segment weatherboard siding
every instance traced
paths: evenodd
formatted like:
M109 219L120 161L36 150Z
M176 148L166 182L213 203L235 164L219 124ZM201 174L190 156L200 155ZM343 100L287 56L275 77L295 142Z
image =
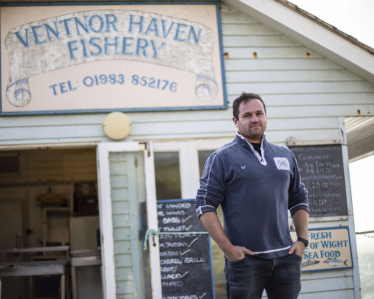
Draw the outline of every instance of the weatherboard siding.
M13 117L5 124L6 120L1 116L0 121L0 145L42 144L47 143L82 142L94 142L111 141L103 134L102 123L106 115L100 114L96 115L40 116ZM223 111L172 112L146 113L127 113L132 123L132 130L128 139L137 140L148 139L152 140L167 139L192 138L226 137L233 136L236 130L231 121L232 113L230 109ZM340 100L343 103L324 105L297 105L297 97L292 97L293 104L288 106L284 102L286 97L282 97L282 102L276 107L268 105L268 129L267 134L270 141L283 144L288 137L293 137L299 140L330 140L332 134L322 135L315 139L312 133L313 129L320 130L320 125L308 128L308 135L303 132L306 120L310 123L331 123L331 118L335 118L335 127L329 126L321 129L335 129L338 137L338 126L337 117L344 115L355 115L359 109L361 114L368 114L373 110L370 100L364 99L362 104L347 104L348 98ZM60 123L54 124L53 118L58 118ZM304 102L312 100L309 94ZM339 102L337 98L333 98L329 100ZM84 122L79 124L82 118L87 118ZM277 101L272 97L271 102ZM276 124L283 123L281 127ZM374 99L374 95L369 95ZM338 138L334 135L333 139ZM289 135L284 138L285 134Z

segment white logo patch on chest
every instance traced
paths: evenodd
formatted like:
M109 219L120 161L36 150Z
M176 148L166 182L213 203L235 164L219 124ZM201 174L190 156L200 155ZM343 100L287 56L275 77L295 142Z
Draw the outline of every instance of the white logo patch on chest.
M278 170L290 170L290 167L289 162L287 158L276 157L272 158L274 159L276 166Z

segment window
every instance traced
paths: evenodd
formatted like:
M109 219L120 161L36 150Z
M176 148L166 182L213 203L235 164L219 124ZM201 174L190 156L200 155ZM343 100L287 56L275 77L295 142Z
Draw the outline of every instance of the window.
M205 163L208 158L215 150L206 150L202 151L198 151L199 166L199 170L200 178L203 174L204 168Z
M174 199L181 199L181 184L180 175L179 156L179 152L155 152L154 155L155 168L156 188L156 192L157 200Z

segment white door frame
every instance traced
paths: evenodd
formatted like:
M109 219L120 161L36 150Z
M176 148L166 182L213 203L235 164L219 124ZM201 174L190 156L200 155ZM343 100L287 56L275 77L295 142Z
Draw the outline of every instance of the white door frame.
M198 140L176 141L172 142L153 142L153 148L154 152L178 152L179 154L180 177L181 183L181 195L182 199L191 199L196 197L196 193L199 186L199 181L200 175L199 170L198 151L203 150L215 150L227 143L231 142L233 138L218 138L208 140L204 139Z
M115 263L114 256L114 247L111 196L109 161L109 152L134 152L143 151L145 160L145 173L148 228L158 230L157 207L155 182L154 159L154 152L179 152L182 198L187 199L194 198L199 184L199 173L198 150L214 150L231 141L231 139L223 138L218 139L206 140L198 140L171 142L148 142L146 148L144 143L134 142L117 142L99 143L97 146L97 163L99 206L102 252L102 279L104 299L116 299ZM153 242L150 237L148 246L150 253L150 261L152 292L152 298L161 298L162 294L160 265L159 246L153 246ZM159 244L158 235L154 237L155 244Z
M115 261L114 258L114 246L111 199L109 156L109 152L136 152L143 151L145 159L145 178L146 186L147 218L149 228L153 228L157 229L157 211L155 187L154 165L153 158L152 143L148 143L150 148L146 149L145 144L136 142L112 142L110 143L100 143L97 147L97 162L98 184L99 204L100 226L101 231L102 269L102 279L104 299L116 299ZM150 255L152 294L153 298L162 298L159 254L159 246L152 247L149 241Z

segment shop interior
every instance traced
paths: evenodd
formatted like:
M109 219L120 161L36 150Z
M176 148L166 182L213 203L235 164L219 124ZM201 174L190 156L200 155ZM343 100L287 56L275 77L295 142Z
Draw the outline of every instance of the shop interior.
M16 266L23 267L22 271L28 275L20 277L1 277L1 298L17 299L60 298L62 293L73 294L73 298L87 298L94 299L102 297L101 271L100 230L97 185L96 152L94 147L80 149L48 149L0 152L0 263L11 262ZM28 262L40 262L34 267L30 267ZM31 274L37 272L37 277Z

